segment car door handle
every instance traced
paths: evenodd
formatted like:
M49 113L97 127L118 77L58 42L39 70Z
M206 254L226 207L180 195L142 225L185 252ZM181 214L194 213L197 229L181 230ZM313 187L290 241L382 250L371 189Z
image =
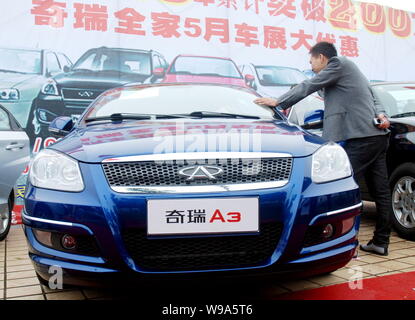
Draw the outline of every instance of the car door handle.
M12 143L10 145L6 146L6 148L4 149L8 150L23 149L25 145L26 144Z

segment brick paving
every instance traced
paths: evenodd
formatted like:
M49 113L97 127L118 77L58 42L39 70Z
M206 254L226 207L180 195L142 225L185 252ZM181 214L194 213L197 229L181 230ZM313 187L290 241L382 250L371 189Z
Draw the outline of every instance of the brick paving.
M72 287L62 290L52 290L42 285L38 281L31 263L28 257L26 243L21 226L13 226L8 237L5 241L0 242L0 300L85 300L118 299L131 298L135 293L130 290L118 289L101 289ZM415 242L405 240L400 238L393 231L389 251L389 256L385 257L373 255L360 251L358 257L354 259L345 267L327 275L311 277L306 279L281 282L265 281L258 280L254 287L244 285L233 291L233 297L243 297L265 299L277 299L280 294L348 282L358 271L361 278L381 277L381 276L411 271L415 271ZM364 244L371 238L374 227L373 213L375 209L372 203L365 203L365 212L362 219L359 235L359 241ZM203 286L198 288L203 291ZM174 288L170 288L174 294Z

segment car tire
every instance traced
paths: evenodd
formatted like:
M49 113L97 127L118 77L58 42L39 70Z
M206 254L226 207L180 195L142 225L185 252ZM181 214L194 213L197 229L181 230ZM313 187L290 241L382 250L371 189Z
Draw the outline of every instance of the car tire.
M12 210L13 206L11 197L9 197L8 204L8 212L5 213L5 216L0 217L0 241L4 240L7 236L9 232L11 226L12 214ZM4 226L3 224L4 222Z
M396 168L393 172L390 178L390 184L392 195L392 208L393 212L392 219L392 223L399 236L405 239L411 240L415 240L415 164L411 163L404 163Z

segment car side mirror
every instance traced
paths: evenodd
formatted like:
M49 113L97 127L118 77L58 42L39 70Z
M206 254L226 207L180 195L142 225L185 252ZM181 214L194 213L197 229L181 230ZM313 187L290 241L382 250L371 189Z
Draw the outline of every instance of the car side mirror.
M165 69L163 68L155 68L153 71L153 75L157 78L161 78L165 76Z
M50 133L52 133L58 136L64 136L68 134L72 129L74 125L72 118L65 116L61 116L56 118L50 123L50 124L48 129Z
M323 124L324 114L324 110L312 110L314 111L307 112L304 117L304 123L301 127L305 129L317 129L322 128Z
M253 87L254 82L255 78L254 76L250 74L246 74L244 78L245 78L245 82L248 86Z
M71 68L70 66L66 65L63 67L63 71L66 73L70 72Z

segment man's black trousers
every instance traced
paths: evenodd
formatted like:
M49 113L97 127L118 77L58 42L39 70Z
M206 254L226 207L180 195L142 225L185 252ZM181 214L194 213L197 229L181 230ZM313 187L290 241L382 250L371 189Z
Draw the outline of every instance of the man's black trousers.
M346 141L344 148L350 160L354 172L354 176L357 181L365 179L370 193L376 203L377 213L377 217L376 226L373 239L373 244L384 247L388 247L391 228L391 222L392 210L391 195L388 180L388 175L386 161L386 152L388 148L390 134L382 135L369 137L352 139Z

